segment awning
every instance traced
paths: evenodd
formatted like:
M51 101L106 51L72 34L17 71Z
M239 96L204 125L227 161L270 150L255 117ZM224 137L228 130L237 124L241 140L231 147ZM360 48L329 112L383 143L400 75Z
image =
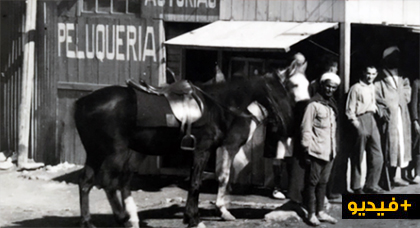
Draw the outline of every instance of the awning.
M210 24L176 37L165 42L166 45L173 45L182 46L188 48L200 48L223 49L261 49L282 50L287 52L291 46L313 35L321 32L332 27L337 26L338 23L308 22L278 22L256 21L217 21Z

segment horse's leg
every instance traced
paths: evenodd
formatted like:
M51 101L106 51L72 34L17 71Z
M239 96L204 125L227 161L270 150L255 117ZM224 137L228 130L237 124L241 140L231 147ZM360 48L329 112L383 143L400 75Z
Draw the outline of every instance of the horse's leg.
M222 220L231 221L237 219L227 210L226 205L229 202L226 199L227 192L227 188L229 181L231 168L233 159L238 152L243 150L243 146L251 140L257 126L254 121L247 120L245 121L237 122L237 124L233 126L226 139L223 146L217 150L216 165L216 173L218 177L219 185L217 196L216 205L221 213ZM244 132L248 132L248 134L244 134Z
M194 157L193 166L191 170L190 177L190 185L187 198L186 209L184 216L184 223L188 223L188 227L205 227L205 225L200 221L198 209L199 190L201 183L202 174L209 158L210 153L209 149L211 144L213 143L211 139L207 139L209 140L202 141L194 153Z
M139 220L137 212L137 207L132 196L131 197L130 183L132 176L130 173L129 178L125 183L121 191L122 203L127 213L130 217L129 221L124 225L127 227L139 228Z
M229 182L230 173L230 169L234 155L230 155L228 151L225 147L221 147L217 150L216 161L216 176L217 174L219 184L217 196L216 205L221 213L222 219L228 221L232 221L236 219L226 208L226 204L225 199L226 194L227 186Z
M81 227L93 228L95 227L91 222L91 218L89 210L89 193L94 183L94 171L90 166L86 165L83 170L80 176L79 177L79 195L80 199L81 219Z
M120 225L124 225L128 222L130 217L123 207L121 202L117 195L117 190L113 188L107 188L109 189L104 189L109 202L113 212L114 216L116 220Z

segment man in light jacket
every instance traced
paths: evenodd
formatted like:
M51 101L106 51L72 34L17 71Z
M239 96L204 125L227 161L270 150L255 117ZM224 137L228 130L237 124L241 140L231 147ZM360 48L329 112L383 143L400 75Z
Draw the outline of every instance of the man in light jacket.
M324 210L324 204L326 188L333 164L333 160L336 154L336 129L338 109L335 101L333 95L340 83L340 79L336 74L329 72L322 75L320 79L321 86L321 90L312 98L305 111L301 125L302 139L301 144L305 151L307 167L306 168L304 196L308 211L308 221L311 225L318 226L322 222L336 223L338 221L329 215Z

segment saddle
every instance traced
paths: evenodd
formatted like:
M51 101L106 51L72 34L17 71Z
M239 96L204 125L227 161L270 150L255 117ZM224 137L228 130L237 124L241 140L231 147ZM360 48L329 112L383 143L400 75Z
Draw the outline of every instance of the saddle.
M193 86L186 80L181 80L167 86L163 87L156 87L148 84L142 80L138 83L137 83L129 79L126 82L128 86L133 88L147 93L165 97L167 100L176 119L181 122L181 131L186 132L184 136L181 141L181 149L186 150L195 150L195 146L196 142L195 136L191 134L191 130L192 124L202 117L204 106L203 102L197 95Z

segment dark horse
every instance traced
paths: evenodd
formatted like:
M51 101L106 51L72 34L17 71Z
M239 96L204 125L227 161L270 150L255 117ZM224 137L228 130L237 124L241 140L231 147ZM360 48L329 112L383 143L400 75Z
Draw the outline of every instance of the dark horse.
M176 151L180 146L181 140L184 134L179 128L169 127L146 127L147 123L142 123L143 119L137 119L139 109L134 90L130 87L110 86L96 91L76 101L75 120L77 129L87 154L85 166L79 180L80 202L82 222L82 227L94 227L91 221L89 209L89 192L94 185L104 189L118 223L125 226L139 227L139 220L137 214L137 209L132 197L129 186L132 175L141 164L142 158L147 155L164 155ZM250 112L247 107L255 101L261 105L267 114L265 121L272 121L280 130L276 133L286 135L292 123L292 102L278 78L274 76L262 76L256 78L233 83L205 86L196 89L196 94L203 101L204 111L201 118L193 124L191 132L196 137L196 145L193 154L193 164L190 175L190 184L184 217L184 221L189 227L204 226L199 220L198 206L199 190L202 174L210 155L220 148L228 152L228 156L224 155L218 169L219 181L223 182L227 181L226 169L230 169L231 160L224 160L232 157L249 138L252 122L261 123ZM145 103L141 105L144 110L156 106L156 102L161 96L144 93ZM121 201L117 195L117 191L121 191ZM226 210L223 203L221 210Z

